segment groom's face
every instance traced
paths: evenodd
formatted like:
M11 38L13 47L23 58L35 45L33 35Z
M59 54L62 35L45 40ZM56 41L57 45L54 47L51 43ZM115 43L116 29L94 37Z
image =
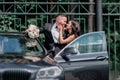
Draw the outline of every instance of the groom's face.
M67 17L59 16L56 21L56 22L64 27L65 27L65 26L67 22Z

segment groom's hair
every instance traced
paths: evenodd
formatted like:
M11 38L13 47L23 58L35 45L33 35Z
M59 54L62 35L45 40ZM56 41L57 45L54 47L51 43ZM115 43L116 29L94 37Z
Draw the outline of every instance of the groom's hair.
M56 18L60 16L63 17L68 17L64 14L57 14Z

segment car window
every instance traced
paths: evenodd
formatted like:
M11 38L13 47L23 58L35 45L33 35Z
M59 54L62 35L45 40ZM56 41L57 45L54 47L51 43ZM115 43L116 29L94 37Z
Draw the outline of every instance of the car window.
M104 38L104 34L102 33L90 33L92 34L88 34L83 36L79 38L71 44L70 43L69 47L73 47L74 46L77 50L78 48L78 50L80 54L85 53L89 53L93 52L91 53L96 52L101 52L105 50L104 47L104 42L105 44L104 40L105 42Z

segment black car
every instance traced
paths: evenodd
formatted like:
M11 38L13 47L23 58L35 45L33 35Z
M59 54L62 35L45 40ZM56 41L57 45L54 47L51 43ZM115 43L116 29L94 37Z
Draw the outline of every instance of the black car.
M54 59L56 62L57 63L52 63L46 60L45 61L45 57L48 55L47 51L38 39L31 39L23 33L4 32L0 32L0 80L109 80L109 72L108 59L108 55L107 51L105 33L102 31L98 31L100 32L93 32L84 34L77 38L62 49L54 58Z

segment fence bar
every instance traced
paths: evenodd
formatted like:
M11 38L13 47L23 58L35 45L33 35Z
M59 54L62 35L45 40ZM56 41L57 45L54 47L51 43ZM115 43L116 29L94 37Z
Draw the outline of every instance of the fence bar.
M7 12L1 12L0 15L56 15L60 13L25 13L27 12L21 13L16 13L12 12L14 13L10 12L11 13ZM64 13L62 14L73 15L95 15L95 13Z
M49 4L58 4L56 5L62 4L66 4L71 5L72 4L77 5L75 4L80 5L85 4L83 5L87 4L85 5L94 4L96 3L92 2L79 2L81 3L75 2L68 2L70 3L66 2L36 2L38 3L34 2L0 2L0 4L46 4L44 5Z

